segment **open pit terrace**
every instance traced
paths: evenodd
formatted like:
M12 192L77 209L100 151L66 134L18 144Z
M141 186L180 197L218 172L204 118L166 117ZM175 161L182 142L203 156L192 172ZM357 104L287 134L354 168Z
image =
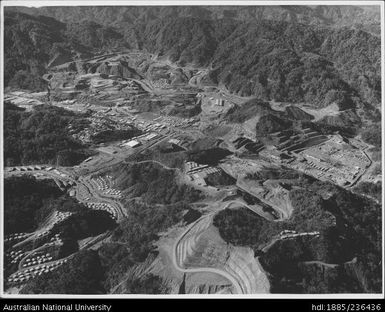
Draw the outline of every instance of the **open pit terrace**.
M200 254L198 245L202 236L212 225L212 215L206 215L195 222L185 230L175 244L174 253L174 263L177 269L186 272L209 272L218 274L229 280L232 284L236 293L241 294L248 294L262 292L269 292L265 285L269 284L267 278L261 269L258 262L254 257L252 249L248 253L244 247L243 252L237 252L232 249L228 255L214 245L206 247L204 252L207 257L214 256L215 258L222 255L225 256L221 261L216 261L215 263L206 265L192 264L189 261L190 257L194 257L196 253ZM252 264L253 260L256 263Z
M288 166L313 176L320 180L330 181L344 187L352 185L364 174L366 170L371 164L371 160L363 150L355 149L350 148L350 145L332 137L332 139L320 145L314 146L297 154L298 155L296 161L290 163Z
M354 185L366 171L372 163L370 157L366 154L365 150L368 146L354 139L352 144L348 143L339 135L329 135L326 140L322 139L321 141L316 140L310 146L290 151L290 147L278 150L273 147L259 151L259 157L272 165L283 166L302 172L323 181L328 181L344 187L350 187ZM287 134L276 133L277 138L283 137ZM310 132L305 129L305 133ZM298 142L293 145L297 146Z

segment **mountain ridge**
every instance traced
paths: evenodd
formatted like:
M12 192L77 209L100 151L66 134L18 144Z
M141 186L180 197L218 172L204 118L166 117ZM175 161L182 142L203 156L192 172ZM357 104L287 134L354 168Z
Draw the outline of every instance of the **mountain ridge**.
M114 7L69 7L61 11L56 8L45 7L29 11L54 15L55 12L62 12L61 20L65 14L70 21L66 23L56 21L53 17L30 15L6 9L5 56L7 62L5 85L17 85L20 80L27 80L25 71L32 73L32 80L41 75L53 55L53 47L62 49L64 54L79 57L79 50L90 52L120 48L141 49L160 56L165 56L180 65L204 66L213 68L209 73L210 79L225 87L231 92L244 96L254 95L264 100L270 100L294 102L309 102L318 107L324 107L336 101L341 109L361 106L358 102L363 101L378 107L380 103L381 76L380 71L380 39L366 31L344 27L338 28L307 25L296 22L251 19L242 21L232 18L211 19L191 16L200 12L207 12L207 7L129 7L119 13L126 17L129 11L133 17L137 16L136 21L130 23L130 18L123 22ZM30 31L20 26L26 23L33 24L35 28L45 32L41 43L36 41ZM40 52L37 56L28 57L25 52L32 49L31 45ZM22 65L13 56L16 41L19 59L27 59ZM215 8L209 12L225 12L223 7ZM300 6L289 10L311 10ZM30 46L24 46L24 38L29 38ZM104 24L98 24L95 20L105 18ZM81 12L84 18L73 21ZM114 25L108 25L113 18L117 21ZM175 12L175 18L164 18ZM50 33L52 25L61 25L53 28L54 32ZM324 9L317 7L316 10L322 13ZM78 12L73 15L68 12ZM95 13L101 14L96 18Z
M26 8L18 9L30 14L39 14L51 16L63 22L68 22L72 20L80 21L86 18L110 26L113 24L118 25L122 23L132 23L139 20L146 22L153 19L175 16L182 17L198 17L204 19L229 19L244 20L267 19L301 23L312 25L335 26L339 27L344 26L358 26L371 25L376 23L380 24L380 7L374 8L376 6L326 5L311 6L307 5L296 6L292 5L275 5L265 6L261 5L251 6L235 6L226 5L222 6L153 6L149 7L141 6L124 6L110 7L106 6L86 7L52 7Z

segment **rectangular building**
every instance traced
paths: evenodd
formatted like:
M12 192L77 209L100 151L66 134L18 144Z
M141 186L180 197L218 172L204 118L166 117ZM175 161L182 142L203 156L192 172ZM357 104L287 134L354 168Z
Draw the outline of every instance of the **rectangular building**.
M132 140L124 144L125 146L133 148L140 146L141 144L140 142L135 140Z

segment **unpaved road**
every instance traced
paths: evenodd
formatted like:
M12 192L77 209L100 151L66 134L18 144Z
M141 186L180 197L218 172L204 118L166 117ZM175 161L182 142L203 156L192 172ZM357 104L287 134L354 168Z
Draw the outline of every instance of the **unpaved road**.
M204 268L185 268L181 267L177 258L177 249L179 244L182 240L195 225L199 223L202 219L210 217L210 214L200 218L190 225L180 236L176 241L173 248L172 260L174 265L177 270L183 273L202 273L206 272L220 275L224 277L231 282L235 289L237 294L241 294L245 293L240 285L234 277L225 271L220 269L212 268L208 267Z
M220 275L224 277L231 282L235 289L237 294L246 294L247 290L243 289L242 285L232 275L225 271L221 269L209 267L203 268L184 268L180 266L178 259L178 246L182 241L187 234L200 222L204 219L209 218L213 216L215 212L210 214L203 216L194 222L190 225L188 227L176 240L174 244L173 251L172 260L175 267L178 271L185 273L201 273L205 272L214 273ZM233 200L226 203L221 209L222 211L230 206L230 205L235 204L241 205L251 210L255 213L255 211L250 208L247 204L237 200Z

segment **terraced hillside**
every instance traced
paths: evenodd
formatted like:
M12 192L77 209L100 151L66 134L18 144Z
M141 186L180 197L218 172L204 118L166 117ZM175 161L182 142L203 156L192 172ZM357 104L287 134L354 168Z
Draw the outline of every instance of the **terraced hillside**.
M130 294L232 295L380 293L382 285L381 188L381 89L381 41L379 37L379 9L375 6L178 6L148 6L42 7L36 8L6 7L4 14L4 166L4 233L4 289L7 294Z
M212 225L212 218L208 216L200 219L196 222L184 233L175 246L176 267L185 272L211 272L219 274L230 280L234 288L234 292L240 294L263 293L269 292L269 284L268 279L255 258L252 249L228 246L219 236L216 229Z

